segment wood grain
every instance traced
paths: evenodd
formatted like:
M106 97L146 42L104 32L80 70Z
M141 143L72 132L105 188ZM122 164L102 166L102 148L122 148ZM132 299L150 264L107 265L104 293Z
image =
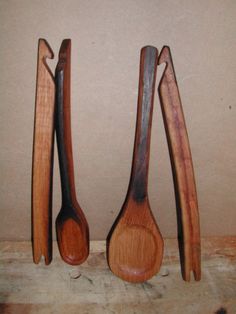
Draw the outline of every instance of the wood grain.
M157 276L153 276L148 282L137 284L129 283L121 280L112 274L107 265L105 252L106 248L105 241L92 241L90 245L90 255L84 264L76 267L61 263L61 258L54 242L54 252L52 264L48 268L41 264L36 267L32 262L32 255L30 242L0 242L0 313L45 314L60 313L77 314L109 314L113 313L160 314L226 313L231 314L236 312L236 237L226 237L202 238L202 281L185 283L180 276L178 245L177 239L165 239L165 248L162 266Z
M195 183L193 166L190 148L185 121L182 106L178 88L169 47L164 47L159 57L159 64L166 62L166 67L159 86L159 93L163 116L166 132L171 160L175 189L177 209L178 225L178 233L183 280L190 281L192 271L196 280L200 280L201 276L201 271L200 234L199 217L196 187Z
M142 282L150 278L159 271L163 254L163 240L150 208L147 191L151 130L154 94L158 52L156 48L149 46L141 49L139 89L136 130L132 168L131 177L127 196L119 216L114 224L108 237L108 262L110 267L114 274L127 281L134 282Z
M89 253L89 228L84 214L77 201L75 187L73 162L72 145L71 128L70 95L71 59L71 39L65 39L62 43L59 54L59 60L56 69L56 130L58 150L62 193L62 206L56 220L57 239L60 253L64 261L72 265L78 265L85 261Z
M47 42L43 39L40 39L38 46L38 58L37 73L36 94L35 111L34 134L33 150L32 171L32 231L33 253L33 259L35 263L39 263L40 259L44 257L45 259L45 264L49 264L52 259L52 183L53 161L54 126L54 109L55 87L53 76L46 62L46 58L53 59L53 53Z

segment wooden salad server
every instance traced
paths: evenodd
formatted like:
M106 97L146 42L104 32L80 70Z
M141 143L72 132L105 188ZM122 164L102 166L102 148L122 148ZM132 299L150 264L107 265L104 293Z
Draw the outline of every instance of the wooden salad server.
M74 265L79 265L85 261L89 253L89 231L86 219L77 201L75 188L72 149L70 101L70 88L71 66L71 39L65 39L62 43L59 54L59 60L56 69L55 79L56 83L56 130L58 150L62 193L62 206L56 220L57 239L60 253L63 260L69 264Z
M131 282L142 282L147 280L157 273L161 265L163 254L163 240L150 208L147 189L150 148L150 142L152 118L154 94L158 54L156 47L146 46L141 51L140 70L138 104L136 130L131 177L126 199L119 215L108 236L107 250L109 266L113 273L125 280Z
M199 281L201 277L200 236L200 230L197 197L192 159L184 116L173 64L169 47L165 46L162 50L157 63L166 63L166 67L163 74L159 87L159 94L168 143L174 181L177 210L178 232L181 267L183 279L190 282L191 272L193 272L195 280Z
M36 93L34 131L34 133L32 167L32 232L33 254L33 259L36 264L44 257L46 265L50 264L52 257L52 183L53 161L54 129L54 109L55 87L53 76L46 62L46 58L53 59L53 53L46 40L40 38L38 46L38 55L37 74Z

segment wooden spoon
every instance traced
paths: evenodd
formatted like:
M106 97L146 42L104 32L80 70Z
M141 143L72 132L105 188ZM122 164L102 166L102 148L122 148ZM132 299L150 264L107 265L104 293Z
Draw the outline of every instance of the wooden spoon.
M36 94L35 109L34 132L32 167L32 233L33 255L33 260L37 265L43 256L44 257L46 265L50 264L52 257L52 182L53 160L54 128L54 109L55 87L53 76L46 62L46 58L53 59L53 53L46 40L40 38L38 45L38 58L37 71Z
M64 261L72 265L77 265L83 263L86 259L89 253L89 231L86 219L77 201L75 189L72 150L71 128L70 107L70 83L71 61L71 39L67 39L62 42L59 54L59 60L56 69L55 79L56 81L56 130L58 150L60 170L62 195L62 206L59 214L56 220L56 226L58 245L61 256Z
M191 270L194 274L195 280L200 280L201 276L201 272L200 233L199 218L197 197L193 166L190 147L187 132L182 106L177 83L170 51L169 47L165 46L162 50L159 59L159 64L166 63L166 67L163 74L159 87L159 94L168 143L171 160L175 189L177 209L178 227L178 231L181 265L183 280L190 281Z
M132 170L129 187L126 199L117 220L112 228L108 237L108 262L112 272L124 280L132 282L142 282L150 278L158 272L162 261L163 253L163 240L150 208L147 191L149 162L151 129L154 95L156 72L157 66L158 52L156 48L148 46L141 49L140 72L137 119Z

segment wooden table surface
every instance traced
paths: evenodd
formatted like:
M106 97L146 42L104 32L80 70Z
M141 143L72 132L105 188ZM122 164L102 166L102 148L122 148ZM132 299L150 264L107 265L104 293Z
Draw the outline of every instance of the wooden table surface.
M20 313L24 314L33 313L45 314L50 313L102 314L111 313L149 314L156 313L192 313L216 313L220 314L231 313L236 313L236 237L222 237L218 238L202 238L202 279L199 283L192 280L189 284L183 281L180 272L177 242L175 239L165 239L165 248L163 264L159 273L150 280L141 284L133 284L125 282L113 275L107 265L105 254L105 241L91 241L91 252L87 261L81 266L71 266L64 263L59 256L56 243L54 243L54 254L52 264L47 266L41 263L37 265L33 264L31 242L0 242L0 313Z

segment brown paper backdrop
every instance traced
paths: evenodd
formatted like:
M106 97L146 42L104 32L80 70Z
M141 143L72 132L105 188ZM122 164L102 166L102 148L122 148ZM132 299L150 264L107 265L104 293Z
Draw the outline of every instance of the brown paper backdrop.
M0 0L0 43L0 81L1 113L0 118L1 208L0 239L30 239L31 160L34 110L37 49L38 38L46 38L57 56L49 65L54 70L61 41L65 38L72 38L72 124L76 187L79 202L89 220L91 239L104 239L120 209L126 193L130 173L135 125L140 47L150 44L161 48L165 43L171 47L188 129L194 163L198 193L202 236L236 234L236 165L235 161L236 151L236 55L236 1L153 1L109 0L85 1L32 1ZM151 206L164 237L176 237L176 219L173 187L168 152L158 98L156 93L152 137L152 144L149 187ZM60 207L60 191L57 153L55 149L53 212L55 218Z

